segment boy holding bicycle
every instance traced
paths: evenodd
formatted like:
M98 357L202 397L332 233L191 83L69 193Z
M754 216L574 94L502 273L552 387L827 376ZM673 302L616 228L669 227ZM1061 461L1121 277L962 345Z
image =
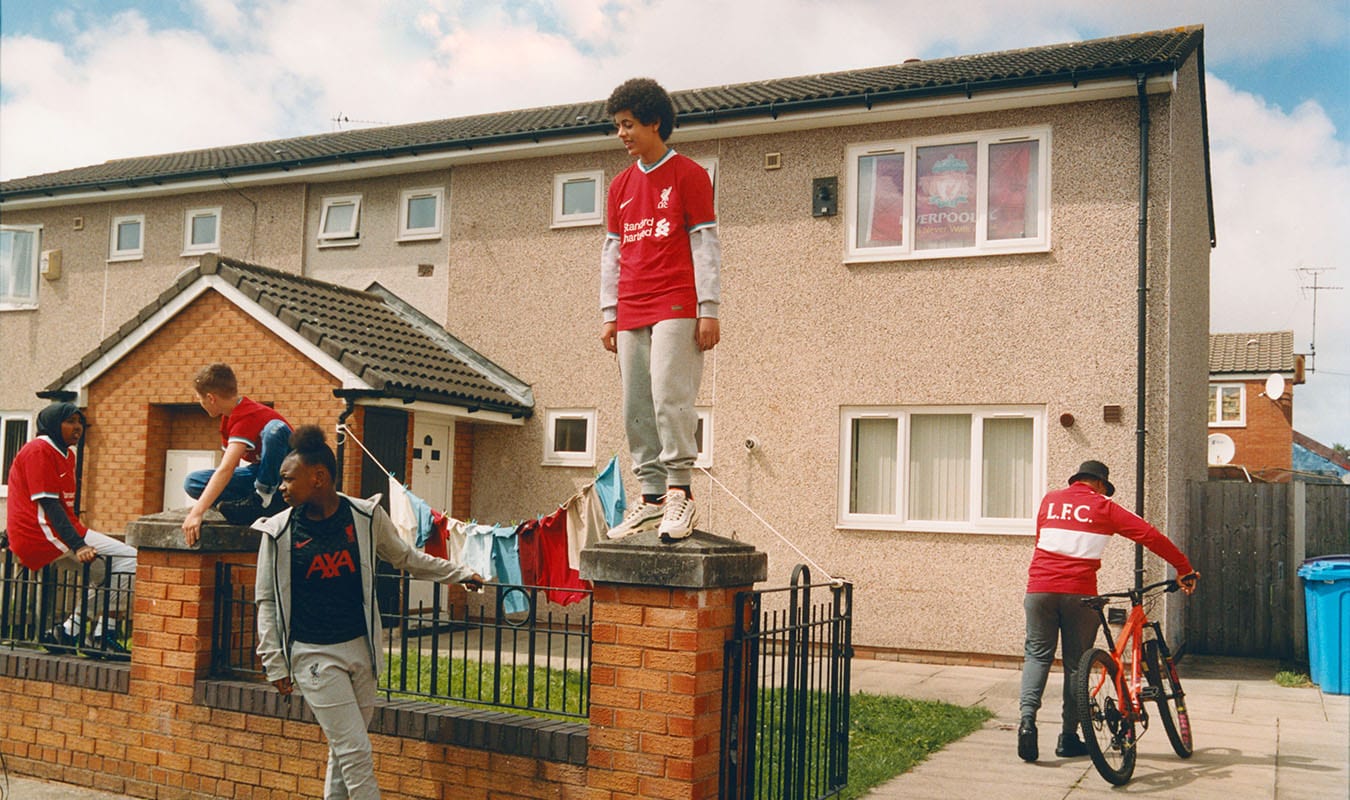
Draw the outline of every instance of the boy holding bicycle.
M1096 612L1082 603L1082 598L1097 594L1096 576L1106 544L1112 535L1120 534L1148 548L1175 568L1183 592L1190 595L1199 576L1185 555L1154 526L1108 499L1115 493L1106 464L1091 459L1082 463L1064 489L1049 492L1042 500L1038 514L1036 546L1029 569L1027 593L1024 599L1026 618L1025 657L1021 684L1017 755L1026 762L1037 761L1039 753L1035 718L1054 658L1057 640L1063 644L1061 654L1065 675L1062 711L1062 729L1055 752L1061 759L1087 755L1087 751L1076 732L1079 716L1072 689L1080 658L1096 639L1098 620Z

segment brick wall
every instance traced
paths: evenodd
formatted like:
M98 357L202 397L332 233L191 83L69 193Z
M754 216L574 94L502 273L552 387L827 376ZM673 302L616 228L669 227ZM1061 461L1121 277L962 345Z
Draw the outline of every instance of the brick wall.
M1268 481L1287 482L1291 478L1293 437L1292 418L1292 391L1288 391L1277 402L1263 395L1265 388L1263 380L1244 382L1245 404L1245 427L1209 427L1208 433L1224 433L1234 440L1235 454L1231 464L1244 466L1252 474Z
M452 486L452 506L456 518L466 520L473 518L471 505L475 425L461 421L456 421L454 429L454 448Z
M168 425L168 413L159 407L197 403L191 380L200 367L219 360L234 366L242 395L273 406L294 425L315 422L330 431L344 406L331 392L338 384L334 378L219 294L207 291L91 383L88 389L88 412L95 423L87 435L82 508L86 522L98 530L121 531L129 521L161 510L164 452L175 447L201 447L201 430L195 426L186 433L177 425ZM198 412L213 427L219 423Z

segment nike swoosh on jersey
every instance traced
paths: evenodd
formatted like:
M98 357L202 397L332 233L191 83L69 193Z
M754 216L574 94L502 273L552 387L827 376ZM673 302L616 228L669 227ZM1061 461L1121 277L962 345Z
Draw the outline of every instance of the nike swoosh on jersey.
M619 206L620 210L624 209L625 207L633 201L633 198L630 198L621 202Z

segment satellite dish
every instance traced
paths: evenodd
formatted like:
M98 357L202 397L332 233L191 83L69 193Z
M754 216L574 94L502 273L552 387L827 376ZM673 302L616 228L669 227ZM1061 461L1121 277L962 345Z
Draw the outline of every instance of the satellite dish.
M1208 464L1213 465L1225 465L1231 462L1235 454L1235 445L1232 438L1222 432L1208 435Z
M1267 397L1273 400L1278 400L1283 396L1285 389L1285 380L1279 373L1273 373L1266 379L1265 386L1265 393Z

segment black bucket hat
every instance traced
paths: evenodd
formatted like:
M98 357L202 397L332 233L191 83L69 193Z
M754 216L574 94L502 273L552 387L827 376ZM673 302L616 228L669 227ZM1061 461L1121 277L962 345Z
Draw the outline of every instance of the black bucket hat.
M1104 463L1094 460L1083 461L1078 470L1067 480L1070 485L1081 479L1090 478L1101 481L1105 487L1105 495L1109 497L1113 496L1115 489L1114 485L1109 481L1109 469Z

